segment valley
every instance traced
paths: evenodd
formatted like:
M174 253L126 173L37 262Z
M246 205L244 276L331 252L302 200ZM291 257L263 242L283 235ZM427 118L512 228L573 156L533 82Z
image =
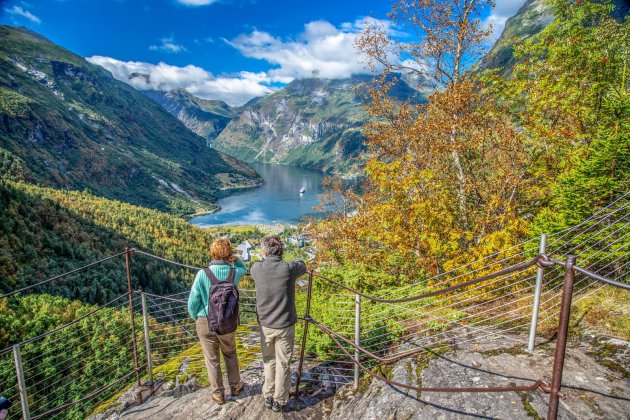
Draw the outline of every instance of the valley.
M54 6L8 0L0 25L0 394L13 400L9 418L199 418L205 416L275 418L428 418L469 416L555 418L560 391L568 397L560 406L560 418L618 416L628 411L630 328L630 222L630 112L627 70L629 29L627 6L599 1L527 0L509 14L504 3L483 0L459 3L401 1L374 19L358 15L363 3L316 4L316 15L306 5L283 26L267 4L176 0L139 7L137 2L55 2ZM284 258L306 260L308 273L295 281L295 346L290 366L296 397L286 415L272 413L261 404L262 361L255 284L247 273L239 285L240 307L236 346L246 384L244 393L219 407L208 400L208 376L188 298L195 274L209 263L211 243L226 236L249 267L262 257L262 238L273 233L286 243ZM492 47L487 22L506 22Z

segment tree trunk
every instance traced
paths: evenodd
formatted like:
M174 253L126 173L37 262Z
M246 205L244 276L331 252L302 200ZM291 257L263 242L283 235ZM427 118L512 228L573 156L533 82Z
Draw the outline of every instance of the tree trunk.
M467 214L466 193L465 186L466 180L459 153L456 149L456 127L452 126L450 140L453 148L452 152L452 156L458 182L457 191L459 209L464 230L469 230L469 226Z

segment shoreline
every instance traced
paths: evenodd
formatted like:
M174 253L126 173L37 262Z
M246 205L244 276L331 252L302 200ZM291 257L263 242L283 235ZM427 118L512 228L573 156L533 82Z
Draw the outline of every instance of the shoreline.
M265 224L258 223L254 224L223 225L209 225L205 226L193 225L202 229L211 231L215 233L219 232L232 233L241 233L258 231L264 235L276 234L277 235L282 234L287 228L292 229L296 228L298 225L290 224Z
M201 205L183 218L188 222L201 228L214 227L234 227L257 226L261 228L280 225L288 227L303 223L304 216L319 218L313 209L323 189L321 185L323 176L321 172L284 164L262 164L254 161L253 167L262 178L262 182L251 184L236 183L232 186L228 183L217 191L217 201L206 206ZM300 187L309 189L309 194L297 196ZM273 202L277 197L283 198L277 203ZM290 207L284 205L289 203Z
M194 218L203 216L215 213L221 210L221 206L217 206L217 208L212 210L208 210L198 211L194 213L188 214L184 216L183 217L184 220L188 222Z
M240 190L257 188L262 186L265 184L265 180L261 178L261 182L253 185L242 185L227 187L222 187L218 189L219 195L217 202L223 197L220 196L224 194L228 195L232 191L236 192L236 191ZM194 218L212 214L219 212L222 208L219 204L215 203L210 203L216 208L208 210L205 209L201 210L201 209L193 213L182 216L188 222Z
M253 185L248 185L228 186L219 188L218 190L224 192L222 191L226 191L228 192L232 190L250 189L259 187L265 184L266 183L263 179L261 182Z

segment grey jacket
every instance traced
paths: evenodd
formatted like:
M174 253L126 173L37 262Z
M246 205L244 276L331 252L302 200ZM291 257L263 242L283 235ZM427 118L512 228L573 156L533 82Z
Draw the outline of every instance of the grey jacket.
M295 280L307 272L306 265L301 261L282 261L282 257L274 256L269 256L264 261L253 264L250 271L252 279L255 283L256 295L256 305L259 322L264 327L277 329L290 327L297 322L297 318L295 306Z

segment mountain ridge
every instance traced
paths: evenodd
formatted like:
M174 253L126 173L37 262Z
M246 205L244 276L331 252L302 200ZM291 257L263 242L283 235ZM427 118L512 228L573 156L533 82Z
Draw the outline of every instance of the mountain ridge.
M543 0L527 0L516 14L510 17L507 21L503 29L501 34L492 47L473 68L480 71L494 69L498 69L500 73L505 76L509 75L515 62L514 55L514 44L537 34L545 28L554 18L552 8Z
M240 110L238 107L233 107L220 100L206 100L196 97L183 89L179 89L166 92L153 90L140 91L146 96L161 104L172 115L178 118L185 126L196 134L208 140L216 138L229 122L229 121L237 116Z
M249 185L258 185L261 181L257 174L244 163L210 149L204 139L192 133L178 120L157 104L127 84L114 79L110 72L24 28L0 26L0 152L2 175L46 186L79 190L88 189L101 196L179 214L191 213L200 208L211 209L220 189Z
M363 103L363 99L357 89L373 80L371 75L361 75L343 79L332 79L312 78L296 79L288 84L284 88L243 107L239 116L230 121L225 128L212 143L214 148L244 160L269 163L279 163L319 170L325 172L351 172L361 165L361 153L365 150L363 128L368 119ZM423 93L414 89L401 78L392 90L396 96L405 99L417 98L421 102L424 98Z

